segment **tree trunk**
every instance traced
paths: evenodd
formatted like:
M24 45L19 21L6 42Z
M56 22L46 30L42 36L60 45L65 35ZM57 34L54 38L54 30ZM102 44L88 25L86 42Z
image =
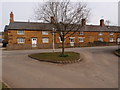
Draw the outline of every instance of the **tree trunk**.
M65 49L64 44L64 39L63 37L62 44L62 55L64 55L64 47Z

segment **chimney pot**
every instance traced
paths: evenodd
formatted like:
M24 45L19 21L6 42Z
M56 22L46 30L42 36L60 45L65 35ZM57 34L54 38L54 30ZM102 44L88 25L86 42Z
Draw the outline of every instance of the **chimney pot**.
M103 27L104 27L104 19L101 19L100 22L100 26Z
M51 24L55 23L54 22L54 16L51 16Z
M82 26L85 26L86 24L86 19L82 19Z
M14 15L12 11L10 14L10 23L13 23L14 21Z

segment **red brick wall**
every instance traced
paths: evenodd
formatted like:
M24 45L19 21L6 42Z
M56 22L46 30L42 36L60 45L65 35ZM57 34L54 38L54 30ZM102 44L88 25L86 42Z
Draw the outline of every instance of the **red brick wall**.
M10 31L6 31L4 35L4 40L5 38L6 42L7 40L9 45L14 45L12 44L16 45L18 44L17 39L19 37L23 37L25 38L25 42L24 44L28 45L32 44L31 38L34 37L38 38L37 39L37 44L39 45L41 44L42 46L43 42L42 44L42 38L44 37L48 37L49 39L49 43L47 44L51 47L52 47L53 39L51 31L49 31L49 35L42 35L42 31L37 31L25 30L25 31L24 35L19 35L17 34L17 30L8 30ZM120 33L114 33L114 35L110 35L110 33L108 32L101 32L104 34L100 36L98 33L99 32L84 32L84 35L80 35L80 32L77 32L73 35L69 37L75 37L75 45L78 46L86 46L87 44L87 43L91 42L98 41L98 38L101 37L102 37L105 42L109 42L109 38L112 37L113 37L116 42L116 40L117 38ZM59 36L56 32L55 37L55 43L59 46L57 47L61 47L61 43L59 37ZM65 41L65 46L70 46L70 38L67 38ZM85 37L84 40L84 42L79 42L79 37ZM38 47L42 48L40 46ZM71 31L70 34L72 33Z

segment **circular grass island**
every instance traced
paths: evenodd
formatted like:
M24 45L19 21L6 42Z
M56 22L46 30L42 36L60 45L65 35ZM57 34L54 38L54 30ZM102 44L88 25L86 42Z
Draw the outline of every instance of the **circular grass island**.
M114 52L117 56L119 56L120 58L120 49L119 49Z
M81 53L71 52L65 52L63 56L63 54L60 53L62 52L48 52L46 53L37 53L28 55L29 57L37 60L42 61L56 63L65 64L69 63L73 63L81 61L80 54Z

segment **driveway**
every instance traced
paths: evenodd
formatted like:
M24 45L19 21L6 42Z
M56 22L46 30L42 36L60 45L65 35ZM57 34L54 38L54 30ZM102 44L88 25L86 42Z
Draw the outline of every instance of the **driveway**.
M117 46L110 46L106 47L96 47L78 48L68 48L64 50L68 51L72 51L79 52L81 55L83 59L81 62L77 63L64 65L56 64L45 62L38 61L30 58L29 59L28 54L36 53L40 52L44 52L53 51L50 49L28 50L23 50L5 51L4 49L2 56L2 71L3 76L2 77L4 82L6 82L10 87L15 88L117 88L118 86L118 57L112 53L112 52L118 48ZM56 51L61 51L61 49L57 49Z

